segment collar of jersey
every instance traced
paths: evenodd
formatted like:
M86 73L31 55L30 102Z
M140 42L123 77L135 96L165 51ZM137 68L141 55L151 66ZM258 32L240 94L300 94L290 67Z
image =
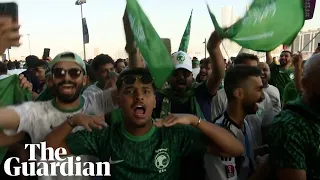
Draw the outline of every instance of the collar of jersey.
M156 129L155 125L154 127L153 125L150 130L145 134L141 136L135 136L126 131L126 129L124 127L123 122L121 125L121 131L124 136L128 139L132 141L139 142L144 141L148 139L152 136Z
M83 96L80 96L80 105L77 107L73 109L67 109L69 110L63 109L62 109L58 107L57 106L55 98L53 100L52 98L52 103L53 107L54 107L58 110L62 112L69 113L76 112L83 108L85 100Z

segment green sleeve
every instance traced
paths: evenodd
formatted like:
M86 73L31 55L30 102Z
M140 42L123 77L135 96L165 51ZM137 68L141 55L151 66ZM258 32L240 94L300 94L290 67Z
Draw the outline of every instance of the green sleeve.
M86 130L78 131L74 133L69 135L66 139L66 143L68 148L73 155L90 155L98 157L100 157L102 150L102 152L107 149L107 143L109 142L108 138L108 134L110 126L106 128L101 130L96 130L96 129L91 132L90 132Z
M298 94L298 93L295 88L294 82L291 82L287 84L284 90L283 95L283 104L285 104L289 101L294 100L297 98Z
M207 147L209 142L206 136L199 130L191 126L184 126L183 129L182 134L180 134L181 139L180 144L180 148L181 156L185 156L192 155L199 156L204 155L207 151Z
M307 170L306 161L306 157L305 157L307 145L305 137L305 132L301 130L300 124L295 122L295 125L284 122L282 123L274 123L271 128L270 141L270 157L269 161L272 168L277 169L287 168L292 169ZM287 118L280 113L275 119L276 122L278 118ZM291 121L297 121L299 120L293 119Z

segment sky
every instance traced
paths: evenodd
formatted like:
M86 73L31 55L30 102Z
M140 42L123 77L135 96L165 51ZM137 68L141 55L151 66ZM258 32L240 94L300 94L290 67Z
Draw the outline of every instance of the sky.
M80 6L75 6L75 0L12 0L18 3L19 9L19 23L21 24L22 44L19 48L11 48L10 53L11 59L22 59L30 54L29 47L30 43L31 54L42 57L44 47L52 49L50 55L52 58L60 52L69 51L73 51L83 57L81 14ZM251 0L160 0L139 0L139 2L151 22L161 38L170 38L173 52L178 48L182 36L192 9L193 9L193 15L189 51L194 54L204 55L205 50L203 42L205 38L209 38L214 29L211 19L206 8L206 1L210 6L212 11L216 16L219 23L221 23L221 11L224 6L233 6L235 16L243 16L247 6L250 4ZM126 57L124 49L125 45L125 38L123 28L122 19L125 7L125 0L87 0L87 3L83 5L83 14L87 21L90 38L90 43L86 45L87 58L94 58L94 48L99 48L99 53L110 54L114 59ZM317 8L313 19L306 22L303 30L320 28L320 8ZM0 0L0 2L9 2L4 0Z

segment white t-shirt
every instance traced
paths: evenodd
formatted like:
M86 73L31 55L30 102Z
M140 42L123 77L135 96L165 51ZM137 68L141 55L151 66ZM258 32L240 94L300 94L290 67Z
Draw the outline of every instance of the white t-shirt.
M200 67L198 68L193 68L192 72L193 70L192 74L193 72L193 77L195 80L200 71Z
M58 109L55 105L55 101L53 100L41 102L27 102L22 104L18 106L13 106L7 107L16 111L20 117L20 123L17 132L9 131L3 131L8 135L15 134L21 132L26 132L31 136L32 143L37 144L45 140L45 137L56 127L65 122L68 116L82 112L82 113L90 115L96 115L105 114L111 112L115 107L113 103L110 90L106 91L99 93L92 94L87 97L81 96L81 106L73 111L65 111ZM56 170L58 176L54 177L40 177L37 179L50 180L64 180L77 179L77 180L92 179L89 177L65 177L58 173L60 172L59 169ZM88 156L81 156L81 162L92 162L97 160L95 158ZM74 128L72 132L85 129L79 126ZM77 162L74 155L73 162ZM73 172L76 172L75 165ZM36 158L40 161L40 156Z
M257 148L263 145L262 142L262 133L261 128L264 127L268 127L272 122L274 115L272 102L269 96L265 91L264 93L265 99L260 103L258 103L259 108L256 114L246 116L246 119L254 138L253 143L253 148ZM220 114L224 113L227 108L228 102L225 91L224 89L220 89L217 93L213 98L211 107L212 109L212 119L213 119L217 118Z
M276 87L272 85L268 85L268 87L266 88L264 88L264 90L269 96L271 100L273 105L274 115L277 115L281 110L280 94L278 88L276 88Z
M83 91L82 95L86 97L90 94L95 93L101 92L104 90L102 90L98 87L97 86L97 82L89 86Z
M245 120L244 123L245 135L243 131L241 127L240 127L228 117L227 113L224 113L214 122L218 125L227 129L231 133L242 143L245 148L245 152L242 156L238 157L233 157L227 158L215 156L208 154L205 155L204 160L204 164L206 171L206 180L247 180L249 175L250 167L251 162L251 170L253 170L255 162L254 161L254 154L252 146L252 136L251 132L246 130L250 127ZM236 171L240 169L240 172Z

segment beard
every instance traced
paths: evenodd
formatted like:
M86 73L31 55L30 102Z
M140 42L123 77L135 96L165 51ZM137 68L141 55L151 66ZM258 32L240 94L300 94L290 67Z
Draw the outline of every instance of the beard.
M244 112L245 110L246 114L255 114L256 112L256 103L252 104L253 103L248 104L250 103L246 104L243 105L244 109Z
M80 95L81 91L83 87L81 85L79 86L78 87L76 83L69 81L63 81L57 84L53 84L52 89L53 94L59 99L58 100L64 103L71 103L75 101ZM60 87L66 84L71 84L76 88L76 92L72 95L68 94L64 94L59 91L59 87Z

